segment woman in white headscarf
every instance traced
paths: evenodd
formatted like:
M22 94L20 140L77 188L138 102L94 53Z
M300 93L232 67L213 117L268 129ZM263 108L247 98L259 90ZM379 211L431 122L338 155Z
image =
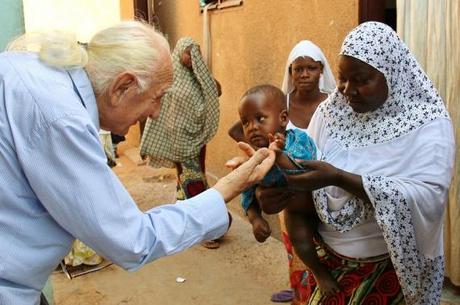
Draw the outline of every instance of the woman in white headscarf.
M331 92L335 89L335 80L327 60L320 48L310 41L306 40L302 40L294 46L289 55L286 65L285 73L281 89L287 96L289 119L288 129L296 128L306 132L307 127L314 112L319 104L326 99ZM243 129L239 120L228 131L229 135L236 141L244 141Z
M378 22L368 22L357 27L344 39L339 60L339 87L315 112L308 130L322 152L324 160L302 162L310 171L304 174L287 177L290 187L301 187L307 191L312 190L316 209L321 221L319 228L319 255L339 282L342 291L329 297L322 294L311 274L298 275L307 284L293 304L439 304L443 279L443 263L442 226L444 209L452 174L455 146L451 121L440 96L409 50L392 29ZM285 197L291 196L285 188L257 190L257 198L262 202L283 202Z
M336 83L328 62L325 56L319 47L310 41L306 40L302 40L294 46L288 57L285 68L285 73L282 85L282 90L286 94L289 118L287 129L299 129L307 132L307 128L314 113L320 103L327 99L328 95L336 88ZM279 214L280 218L280 226L282 234L282 238L287 250L289 262L289 276L291 289L281 291L272 295L272 301L285 302L294 299L295 291L300 291L305 284L296 274L303 274L306 269L305 265L295 252L289 239L284 219L284 212Z
M317 107L334 90L336 86L334 77L327 60L320 48L309 40L303 40L296 44L289 54L286 65L282 88L283 92L287 95L287 102L290 122L287 128L297 128L306 131L311 118Z

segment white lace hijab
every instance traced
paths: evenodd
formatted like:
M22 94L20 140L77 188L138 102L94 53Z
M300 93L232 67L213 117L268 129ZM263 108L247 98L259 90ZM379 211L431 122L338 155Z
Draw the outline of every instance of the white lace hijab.
M309 57L316 61L320 61L323 66L323 71L321 75L319 83L319 87L320 91L329 94L335 89L336 85L335 81L334 76L331 70L328 62L325 56L319 47L310 41L306 40L302 40L294 46L289 55L287 61L285 69L285 73L282 85L282 89L285 94L288 94L292 92L294 88L292 82L292 78L289 72L289 68L296 59L300 57Z

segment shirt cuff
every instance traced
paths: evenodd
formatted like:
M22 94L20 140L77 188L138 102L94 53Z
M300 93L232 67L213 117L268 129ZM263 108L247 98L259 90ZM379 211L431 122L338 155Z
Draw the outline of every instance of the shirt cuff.
M228 211L224 200L221 194L215 188L211 188L189 199L183 201L179 201L175 204L183 204L188 206L191 213L196 213L195 218L201 218L201 220L204 236L203 240L211 240L219 238L227 232L229 223Z

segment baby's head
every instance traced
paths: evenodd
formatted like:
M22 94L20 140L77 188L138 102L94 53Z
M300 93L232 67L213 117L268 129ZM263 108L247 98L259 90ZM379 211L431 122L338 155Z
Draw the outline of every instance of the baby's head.
M271 85L260 85L250 89L242 96L239 107L239 113L246 141L255 148L268 147L269 143L268 134L274 134L278 132L284 133L288 120L286 104L286 97L280 89Z

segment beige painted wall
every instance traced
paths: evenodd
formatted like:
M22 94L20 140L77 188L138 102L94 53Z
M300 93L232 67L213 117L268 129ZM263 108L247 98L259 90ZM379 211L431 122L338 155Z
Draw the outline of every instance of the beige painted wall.
M227 135L228 128L238 119L237 104L242 93L250 87L262 83L270 83L280 86L282 81L286 59L292 47L301 39L309 39L320 46L329 60L334 71L341 42L347 33L358 24L358 0L245 0L242 6L210 12L210 20L212 40L212 64L214 76L222 83L223 93L220 100L221 106L221 119L218 133L208 146L207 163L208 174L212 177L220 177L227 172L223 165L228 159L238 153L235 144ZM198 7L198 0L176 0L174 1L157 1L155 9L159 16L162 31L167 34L172 45L182 36L190 36L202 44L202 16Z
M133 0L120 0L120 16L121 20L132 20L134 16L134 9Z
M127 150L134 147L138 147L140 144L140 132L139 123L130 128L128 133L126 136L126 141L119 143L117 150L119 154L123 153ZM121 20L134 20L134 7L133 0L120 0L120 16Z

